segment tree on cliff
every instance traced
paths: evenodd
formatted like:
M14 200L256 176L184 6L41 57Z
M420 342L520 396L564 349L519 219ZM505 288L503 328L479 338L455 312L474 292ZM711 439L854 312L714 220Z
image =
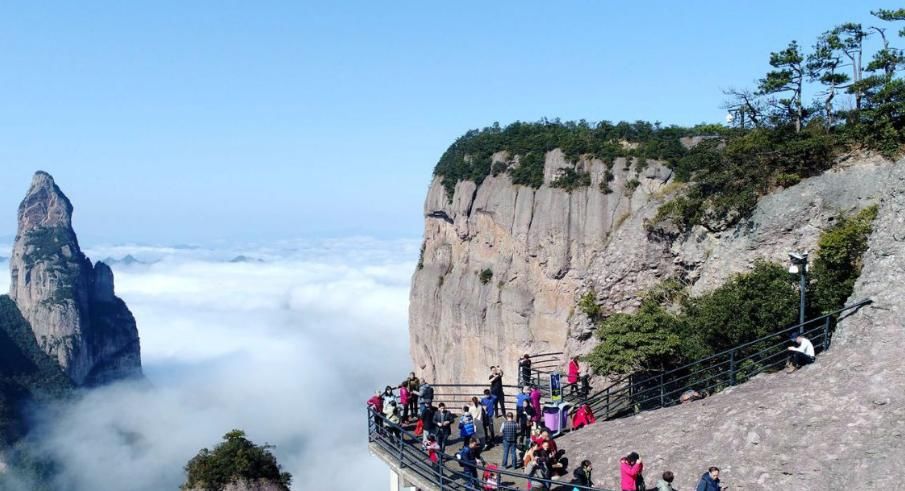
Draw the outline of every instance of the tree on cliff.
M806 70L803 56L796 41L792 41L785 49L770 54L770 65L776 69L768 72L765 77L759 81L759 92L764 95L777 94L788 94L787 98L782 98L776 101L794 123L796 133L800 132L805 114L802 98L803 87L806 79Z
M180 489L187 490L219 491L231 484L256 483L264 482L278 489L288 491L292 477L290 473L281 471L281 467L270 450L273 446L267 445L259 446L248 440L243 431L235 429L224 435L224 441L217 445L213 451L204 448L188 462L185 468L187 479Z

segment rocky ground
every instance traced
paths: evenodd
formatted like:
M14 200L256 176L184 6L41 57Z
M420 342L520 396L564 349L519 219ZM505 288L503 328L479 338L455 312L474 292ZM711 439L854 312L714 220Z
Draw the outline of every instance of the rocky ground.
M575 457L593 460L597 484L608 489L617 487L618 459L632 450L642 454L650 484L665 470L676 472L678 489L692 489L699 477L711 465L722 467L724 482L733 489L758 490L905 489L899 471L905 467L905 359L902 352L905 336L905 165L896 165L883 176L879 213L864 264L864 268L851 300L870 297L874 303L842 321L833 345L815 364L791 374L783 373L763 376L699 402L645 413L617 421L603 422L560 439L560 445Z

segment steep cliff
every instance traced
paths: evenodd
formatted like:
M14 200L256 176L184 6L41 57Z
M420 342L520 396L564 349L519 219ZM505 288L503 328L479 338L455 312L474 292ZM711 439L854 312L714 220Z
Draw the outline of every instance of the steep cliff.
M40 348L54 359L76 385L92 385L141 374L139 336L134 318L123 301L115 296L112 270L102 262L95 265L81 252L71 221L73 206L48 173L37 172L18 212L18 230L10 263L11 276L10 295L30 325Z
M56 362L39 348L29 326L11 299L3 294L0 298L0 450L7 444L20 438L26 430L24 423L23 412L29 403L60 397L68 392L71 382L62 372Z
M841 163L833 170L760 198L753 215L727 230L712 230L699 226L669 239L649 233L644 223L653 218L659 205L681 185L673 183L671 171L655 162L640 170L616 158L608 175L606 164L595 159L570 163L559 149L545 153L543 185L536 189L513 184L508 174L489 175L479 186L468 180L459 181L450 197L439 176L433 180L425 204L425 231L422 259L413 278L410 309L411 350L415 366L436 382L482 380L488 365L511 366L521 353L556 351L582 354L591 349L592 323L576 307L580 296L591 291L605 312L631 311L639 304L638 296L665 278L679 277L691 284L694 295L712 289L761 258L784 262L790 250L813 250L821 231L840 214L876 202L882 190L882 176L889 172L890 163L881 159L863 158ZM573 168L590 173L590 185L569 190L553 185L562 168ZM492 162L507 161L507 154L496 154ZM514 369L508 369L507 383L514 383Z
M788 207L788 213L776 217L791 220L804 211L819 212L833 193L849 194L848 200L872 198L879 203L879 212L851 301L870 297L875 303L840 321L832 347L813 364L792 374L765 375L704 400L592 426L563 438L560 443L575 458L591 458L600 487L617 487L618 457L637 450L645 461L649 481L666 469L676 472L678 489L691 489L709 465L722 467L724 481L731 489L760 490L791 489L902 489L900 470L905 464L905 371L900 348L905 342L902 319L905 312L905 159L893 165L862 165L809 180L799 191L792 189L766 199L760 212ZM721 248L724 264L735 264L728 257L742 248Z

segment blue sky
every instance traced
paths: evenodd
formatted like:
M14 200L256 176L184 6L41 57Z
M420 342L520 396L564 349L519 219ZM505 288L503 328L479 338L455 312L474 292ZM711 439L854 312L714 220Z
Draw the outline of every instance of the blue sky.
M521 1L391 2L250 2L228 1L158 2L3 2L0 15L0 237L15 233L15 210L35 169L50 171L77 206L76 225L84 242L188 243L356 235L417 237L421 232L421 208L434 164L450 142L471 127L544 117L626 120L644 119L684 124L723 119L721 88L748 86L767 69L768 54L794 39L808 46L821 31L846 20L870 22L869 9L898 6L893 2L813 1Z

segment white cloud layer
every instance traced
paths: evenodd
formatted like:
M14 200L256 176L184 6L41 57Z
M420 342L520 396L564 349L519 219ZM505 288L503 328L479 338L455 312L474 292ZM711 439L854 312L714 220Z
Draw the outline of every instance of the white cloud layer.
M117 294L125 299L138 320L145 370L153 387L118 384L89 392L75 404L42 414L39 432L43 448L64 462L59 489L78 491L118 490L156 491L178 488L184 478L182 467L200 448L214 446L227 431L241 427L254 442L275 444L278 460L294 477L293 489L384 489L387 480L385 467L367 453L364 400L379 386L400 381L409 370L407 320L409 279L418 255L418 242L352 239L320 242L289 242L236 249L161 248L138 246L96 248L87 252L94 258L120 258L128 254L149 263L115 267ZM240 254L252 262L227 262Z

